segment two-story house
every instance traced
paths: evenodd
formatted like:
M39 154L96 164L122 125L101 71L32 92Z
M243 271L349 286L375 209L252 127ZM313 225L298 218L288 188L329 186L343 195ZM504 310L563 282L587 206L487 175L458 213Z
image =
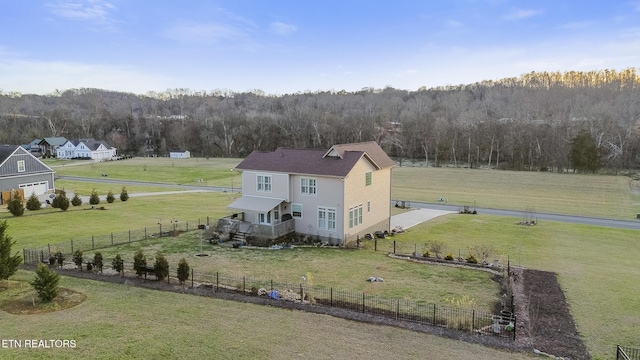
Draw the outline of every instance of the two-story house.
M394 163L376 142L333 145L329 150L306 150L279 148L272 152L253 152L236 167L242 174L242 196L227 207L243 211L243 220L252 224L251 231L256 236L276 237L289 231L316 236L323 241L336 244L346 244L375 231L390 230L391 173Z
M2 191L2 201L4 202L9 198L11 190L22 190L24 198L33 195L31 194L41 195L45 194L54 189L54 171L21 146L13 145L0 145L0 191Z
M110 145L103 141L98 141L92 138L85 139L77 139L67 140L64 144L57 148L56 154L58 159L65 159L84 158L96 160L109 159L116 157L116 148L111 147Z

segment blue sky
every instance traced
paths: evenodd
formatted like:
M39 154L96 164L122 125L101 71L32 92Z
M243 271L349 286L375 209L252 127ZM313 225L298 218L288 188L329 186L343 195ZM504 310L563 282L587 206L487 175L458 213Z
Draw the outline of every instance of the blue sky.
M57 90L85 87L140 93L186 87L194 91L224 89L239 92L260 89L269 94L284 94L302 91L357 90L367 87L382 88L386 86L410 90L512 77L533 71L551 71L621 69L640 66L640 1L484 0L394 1L360 0L324 1L286 0L225 1L189 0L60 0L40 1L0 0L0 90L47 94Z

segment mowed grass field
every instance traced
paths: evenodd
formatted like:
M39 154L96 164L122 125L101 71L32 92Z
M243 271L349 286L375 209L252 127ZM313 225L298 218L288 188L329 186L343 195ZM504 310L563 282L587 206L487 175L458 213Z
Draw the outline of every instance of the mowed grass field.
M625 176L593 175L566 173L528 172L451 168L405 167L393 168L392 199L428 202L437 202L441 198L445 198L449 204L462 205L475 205L482 207L524 211L530 208L534 211L629 220L635 219L640 210L640 181L635 181ZM74 161L47 160L58 174L101 178L102 174L107 174L109 179L120 179L203 186L241 187L241 175L236 171L231 171L242 159L198 158L181 159L159 158L136 158L126 160L80 165L74 165ZM81 193L90 192L90 188L83 188ZM106 186L104 193L114 186ZM112 191L119 193L119 187Z
M639 231L552 222L542 222L535 226L516 225L520 218L453 214L443 216L409 229L402 237L408 239L415 239L419 244L432 240L442 241L450 251L457 255L459 248L463 253L476 245L491 245L504 265L509 258L511 265L555 272L566 297L579 332L594 359L613 359L615 345L640 346L640 268L638 258L640 251L640 235ZM407 240L405 248L412 249L413 245Z
M337 289L395 299L418 300L451 306L450 300L457 300L466 294L475 300L475 308L487 312L492 312L499 297L499 284L491 279L492 274L485 272L436 266L421 266L408 261L401 261L388 257L386 251L359 250L357 251L332 248L316 248L296 247L292 249L276 250L246 249L239 250L224 246L212 245L207 242L201 243L199 230L170 239L152 239L100 250L105 259L112 259L119 253L127 262L133 262L134 253L139 249L143 250L148 263L153 263L155 255L159 252L165 254L171 266L175 269L181 258L185 258L196 272L213 276L216 272L241 278L245 276L256 279L294 284L300 283L301 276L312 275L313 284ZM384 282L369 282L365 280L371 276L384 278ZM208 257L195 257L200 252L211 255Z
M448 215L411 229L404 235L395 237L400 251L411 252L430 239L442 240L454 255L478 244L492 244L503 261L508 254L513 264L532 268L557 272L579 330L595 359L611 359L616 344L635 345L640 337L640 285L637 261L639 233L635 231L545 222L533 227L515 226L517 219L483 216ZM504 208L523 211L530 208L539 211L625 219L635 218L635 213L640 212L640 199L634 191L633 182L626 177L493 171L483 170L416 168L394 168L393 198L435 203L439 197L446 197L449 203L472 205L475 198L478 207ZM228 214L226 207L237 194L219 193L197 193L129 199L126 203L103 204L109 209L105 211L71 210L64 214L56 210L51 214L26 212L23 218L13 218L4 210L0 217L9 220L9 232L18 242L17 247L40 245L76 237L75 233L104 235L110 232L157 225L158 218L169 220L178 212L185 219ZM108 173L110 178L155 181L148 171L174 171L180 174L179 159L157 159L135 159L130 160L90 165L55 167L59 174L63 174L101 177L101 173ZM185 183L205 178L208 172L217 172L220 178L206 181L209 185L230 187L234 175L234 186L239 186L240 176L230 170L240 160L218 159L204 160L188 159L199 171L185 170L189 175L177 180L167 177L167 183ZM286 258L264 259L268 271L277 271L279 261L284 259L282 277L300 277L300 270L344 267L345 259L317 253L318 263L309 265L309 254ZM247 264L257 264L256 255L244 255L240 258L218 254L219 265L214 265L211 270L236 267L239 274ZM377 270L386 278L398 272L397 265L381 266L378 270L348 258L361 275ZM344 252L362 258L382 256L381 265L387 260L381 252L373 253L370 244L365 244L366 251ZM427 276L411 269L408 273L425 279L428 287ZM391 242L378 243L380 249L390 250ZM339 277L320 277L333 285ZM494 358L513 358L511 354L497 353ZM407 352L400 352L410 358L424 358ZM188 251L177 248L175 258ZM409 269L415 264L396 261ZM447 354L448 349L440 349L439 356ZM200 163L210 161L209 169ZM391 290L394 295L403 290Z
M531 209L535 212L555 213L628 220L634 220L640 211L640 183L625 176L589 175L568 173L526 172L490 170L443 168L400 167L393 170L392 195L394 199L430 202L437 202L441 198L447 199L449 204L474 206L474 200L478 207L505 209L521 211Z
M39 315L13 315L0 311L0 339L76 339L76 349L16 349L0 348L0 358L5 359L275 359L433 359L437 360L472 359L484 360L507 359L521 360L534 358L529 355L509 352L392 327L373 325L322 315L175 293L167 293L130 286L63 277L60 285L81 292L88 297L81 305L66 310ZM19 297L26 295L30 286L13 280L10 290L0 291L0 298ZM27 281L32 278L32 272L20 271L14 279Z
M241 174L233 169L242 159L220 158L192 158L182 159L160 158L146 158L143 157L117 161L110 161L98 163L76 163L75 161L43 160L55 170L57 175L62 175L101 178L105 175L110 179L121 179L172 184L227 187L231 187L233 182L234 187L240 188L241 182Z

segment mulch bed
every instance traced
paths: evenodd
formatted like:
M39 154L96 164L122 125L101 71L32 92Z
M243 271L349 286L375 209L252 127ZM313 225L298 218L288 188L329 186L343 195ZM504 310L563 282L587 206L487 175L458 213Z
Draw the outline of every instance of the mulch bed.
M558 283L556 273L534 270L521 270L516 272L514 290L516 309L516 314L518 321L518 347L523 348L536 349L542 352L559 357L574 359L587 359L591 358L582 340L579 335L564 294Z
M390 319L346 309L275 300L264 296L248 296L234 291L220 290L216 291L210 286L198 286L191 288L189 283L182 285L141 278L127 272L125 276L107 276L92 272L54 269L62 275L137 286L151 289L204 296L221 299L292 309L333 316L356 321L397 327L463 341L519 352L532 352L537 349L548 354L569 359L591 359L578 333L563 292L557 281L555 273L541 271L512 268L515 278L514 285L515 309L517 320L517 333L516 342L497 337L482 335L426 325Z

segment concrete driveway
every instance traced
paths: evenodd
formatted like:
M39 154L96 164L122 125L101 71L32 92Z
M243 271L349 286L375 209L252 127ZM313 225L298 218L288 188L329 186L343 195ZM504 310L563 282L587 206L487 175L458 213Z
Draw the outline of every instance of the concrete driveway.
M455 213L457 213L453 211L439 210L428 209L422 208L411 210L401 214L391 216L391 230L399 226L406 230L407 229L414 226L439 216Z

